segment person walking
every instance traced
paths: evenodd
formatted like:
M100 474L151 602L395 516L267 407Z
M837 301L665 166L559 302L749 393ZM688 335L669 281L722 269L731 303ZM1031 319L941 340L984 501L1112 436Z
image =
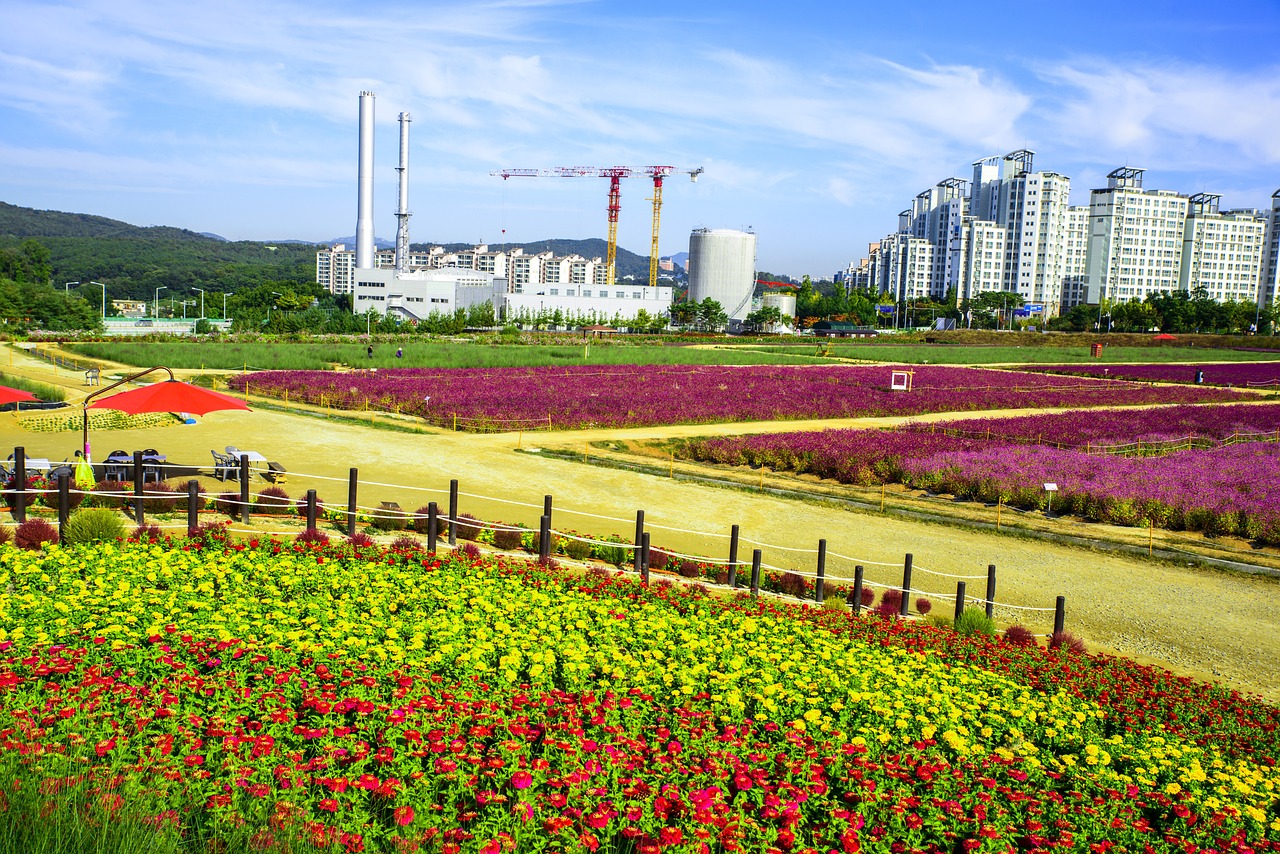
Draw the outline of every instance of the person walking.
M367 348L367 354L368 358L372 359L373 355L373 347L371 343Z
M396 353L396 357L397 359L401 359L403 355L403 351L401 347L398 347Z

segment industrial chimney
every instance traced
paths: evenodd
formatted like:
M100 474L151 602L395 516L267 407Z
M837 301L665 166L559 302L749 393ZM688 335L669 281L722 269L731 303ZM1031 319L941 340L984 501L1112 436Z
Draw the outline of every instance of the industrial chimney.
M410 239L409 234L409 221L410 215L407 205L407 182L409 147L409 126L411 119L409 112L401 112L399 116L400 128L400 159L398 168L399 202L397 214L397 227L395 265L396 272L402 274L407 271Z
M359 101L358 206L356 230L356 269L372 269L374 265L373 187L374 139L374 119L375 97L374 92L360 92Z

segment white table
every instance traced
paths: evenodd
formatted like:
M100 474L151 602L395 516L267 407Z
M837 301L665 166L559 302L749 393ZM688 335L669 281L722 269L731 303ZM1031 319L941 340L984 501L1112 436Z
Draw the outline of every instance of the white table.
M35 458L27 457L25 460L25 467L28 472L32 471L45 472L49 471L52 467L50 460L46 458Z
M266 468L267 460L261 453L250 450L237 449L233 455L238 469L242 456L247 457L251 469L250 478L252 475L252 471L258 471L260 475L262 470Z

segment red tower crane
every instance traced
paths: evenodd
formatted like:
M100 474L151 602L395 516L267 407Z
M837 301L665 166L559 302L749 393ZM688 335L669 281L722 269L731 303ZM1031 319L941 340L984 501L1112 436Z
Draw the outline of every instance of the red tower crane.
M620 181L624 178L647 176L652 179L654 188L652 230L649 285L655 287L657 283L660 219L662 200L663 179L668 175L676 173L688 174L694 183L703 171L702 167L687 169L670 166L619 167L557 167L550 169L522 168L495 170L489 175L505 179L513 177L601 177L610 179L607 213L608 217L607 284L611 286L616 282L616 267L617 226L620 209Z

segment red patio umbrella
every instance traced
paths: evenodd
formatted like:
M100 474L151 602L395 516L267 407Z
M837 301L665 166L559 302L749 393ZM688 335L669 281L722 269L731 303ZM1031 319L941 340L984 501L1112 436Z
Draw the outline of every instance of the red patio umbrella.
M1152 338L1153 341L1172 341L1177 340L1175 335L1170 334L1166 333L1162 333L1154 336Z
M0 405L11 403L30 402L38 401L38 398L26 391L5 386L0 386Z
M167 367L155 367L130 376L87 396L84 401L83 439L85 457L89 458L88 421L87 409L92 408L112 409L132 414L155 412L178 412L204 415L211 411L230 410L250 410L243 401L233 397L176 380ZM92 399L122 384L137 379L157 370L164 370L170 375L168 380L116 394L90 403Z

